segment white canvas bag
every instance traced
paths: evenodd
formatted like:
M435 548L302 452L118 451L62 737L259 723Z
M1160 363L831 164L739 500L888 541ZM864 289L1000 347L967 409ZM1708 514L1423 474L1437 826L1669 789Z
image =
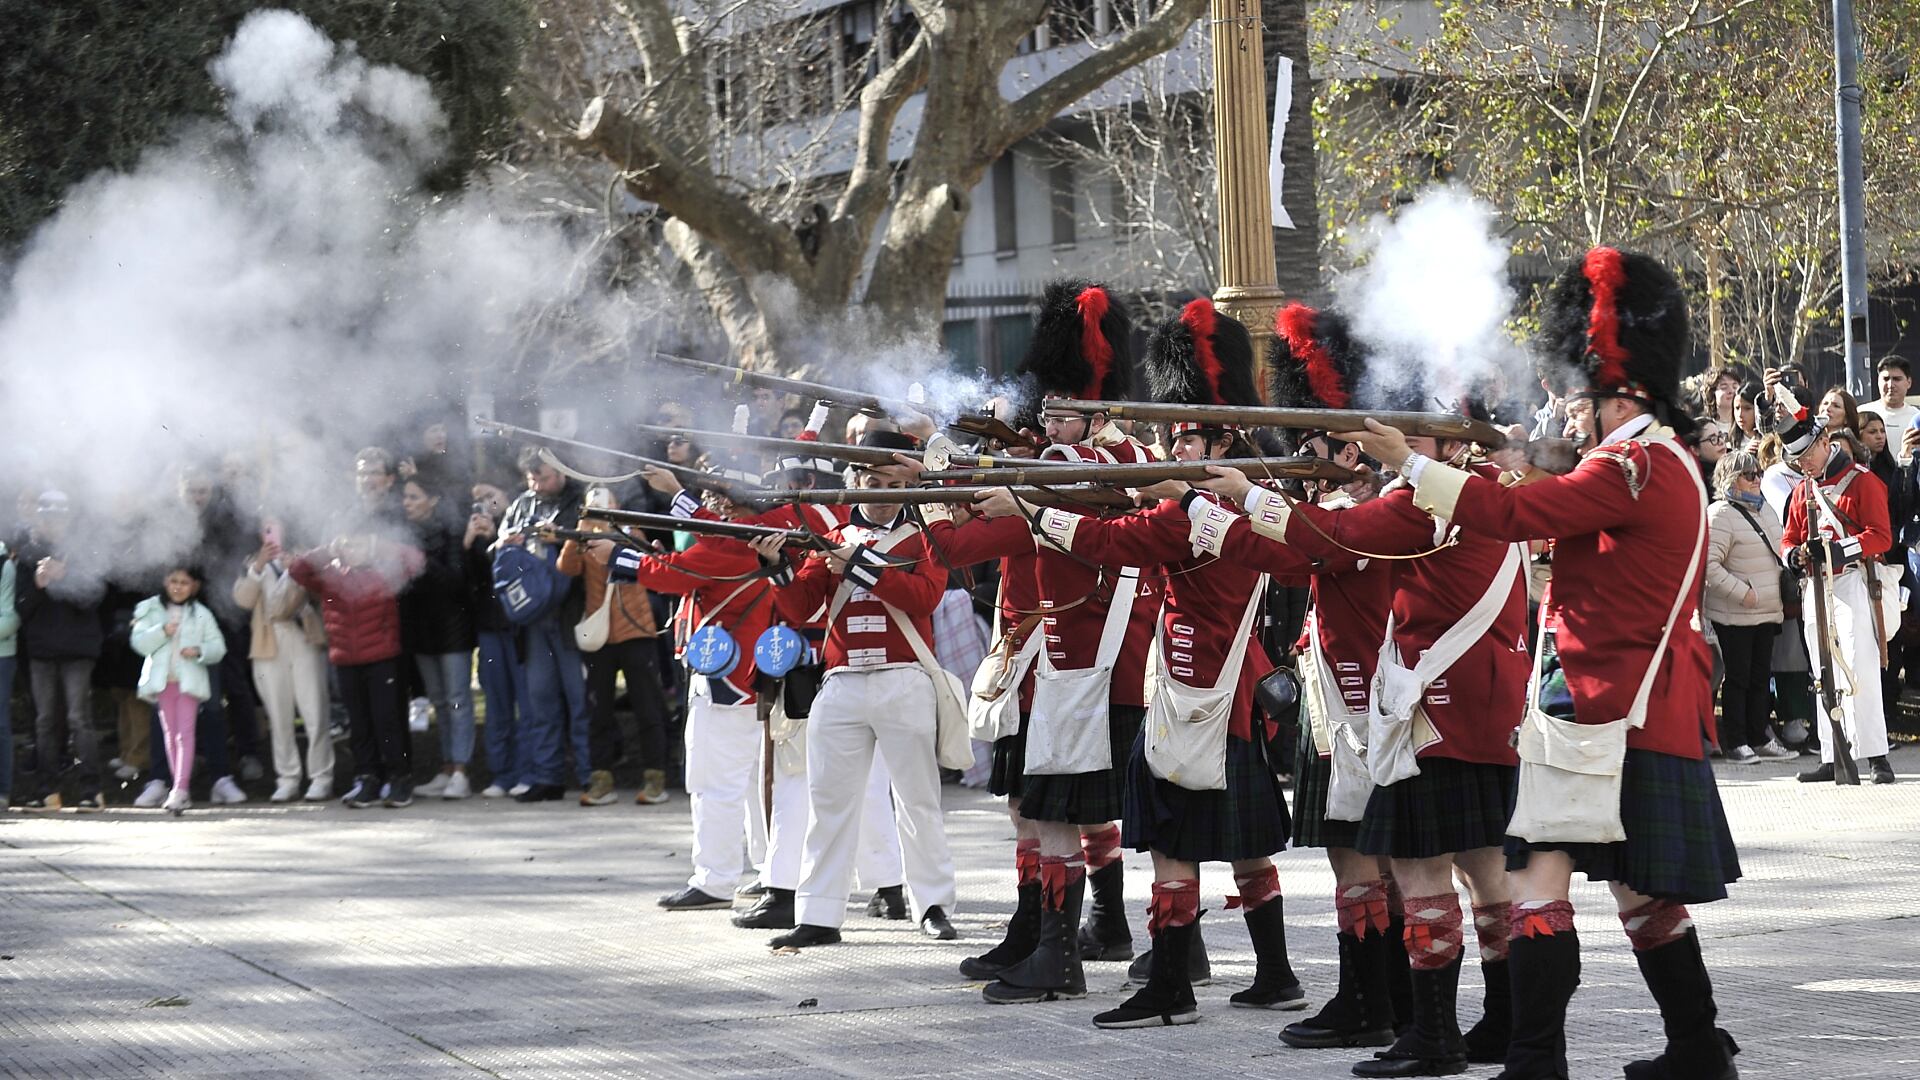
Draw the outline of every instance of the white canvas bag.
M1124 568L1117 577L1092 668L1063 670L1055 668L1045 647L1038 650L1025 753L1025 773L1032 775L1074 775L1108 769L1113 765L1108 710L1114 668L1125 637L1137 593L1138 568ZM1045 640L1044 628L1035 631L1030 640Z
M1001 621L1005 590L1004 578L994 612L993 639L995 643L974 673L967 701L968 730L970 738L989 743L1018 733L1021 726L1018 689L1044 640L1036 627L1026 627L1030 632L1017 649L1003 630ZM1012 633L1016 638L1020 630L1016 628Z
M1628 731L1643 727L1653 684L1685 600L1692 590L1706 536L1707 496L1690 456L1668 437L1647 440L1668 447L1701 496L1694 550L1661 638L1626 717L1599 724L1584 724L1551 716L1538 708L1539 686L1545 648L1546 607L1541 607L1541 645L1536 652L1527 713L1518 731L1517 748L1520 760L1517 802L1507 830L1510 835L1535 843L1610 843L1627 839L1619 811Z
M1230 716L1254 616L1266 592L1268 576L1263 574L1251 596L1215 684L1210 687L1193 687L1178 681L1165 669L1164 612L1156 618L1156 685L1149 701L1145 727L1144 749L1146 761L1153 775L1190 790L1225 790L1225 756Z
M1428 687L1442 676L1486 634L1510 598L1512 588L1527 561L1525 544L1512 544L1485 593L1467 613L1436 640L1410 670L1403 664L1394 638L1394 618L1389 618L1373 687L1367 757L1372 781L1381 787L1419 775L1417 751L1438 739L1420 707Z

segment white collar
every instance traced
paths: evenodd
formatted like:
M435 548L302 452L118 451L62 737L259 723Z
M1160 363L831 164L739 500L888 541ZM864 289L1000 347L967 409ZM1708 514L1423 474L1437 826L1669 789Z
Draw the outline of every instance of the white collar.
M1653 425L1655 418L1651 413L1641 413L1616 428L1600 441L1600 445L1607 445L1631 439Z

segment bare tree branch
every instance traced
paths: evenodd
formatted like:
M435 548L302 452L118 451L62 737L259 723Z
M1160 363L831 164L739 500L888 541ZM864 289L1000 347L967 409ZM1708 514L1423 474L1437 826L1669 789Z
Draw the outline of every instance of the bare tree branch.
M1126 70L1175 46L1208 5L1208 0L1165 0L1150 17L1111 45L1095 51L1009 105L996 137L1002 149L1039 129L1046 122Z

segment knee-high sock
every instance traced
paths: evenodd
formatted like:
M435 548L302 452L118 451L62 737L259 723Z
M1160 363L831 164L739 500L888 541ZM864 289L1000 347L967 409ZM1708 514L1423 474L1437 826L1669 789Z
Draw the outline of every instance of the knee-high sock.
M1635 909L1618 913L1626 934L1636 952L1645 952L1674 942L1684 937L1693 924L1686 906L1671 901L1656 899Z
M1474 922L1482 963L1494 963L1508 960L1511 935L1511 905L1508 901L1491 904L1472 906Z
M1199 912L1198 882L1192 878L1153 882L1148 908L1150 933L1157 933L1163 929L1189 925L1197 920Z
M1421 897L1407 897L1405 905L1405 921L1404 938L1411 966L1417 970L1435 970L1447 967L1460 955L1463 944L1463 914L1458 894L1451 892Z
M1386 934L1390 920L1389 902L1386 882L1382 878L1337 887L1335 901L1338 932L1359 939Z
M1281 898L1282 892L1276 867L1269 862L1265 867L1246 874L1236 874L1235 880L1239 893L1237 902L1230 901L1226 907L1242 906L1246 911L1251 912L1272 901Z
M1101 826L1089 826L1081 829L1082 849L1085 861L1085 869L1090 873L1104 868L1122 857L1120 847L1121 831L1118 825L1109 824Z

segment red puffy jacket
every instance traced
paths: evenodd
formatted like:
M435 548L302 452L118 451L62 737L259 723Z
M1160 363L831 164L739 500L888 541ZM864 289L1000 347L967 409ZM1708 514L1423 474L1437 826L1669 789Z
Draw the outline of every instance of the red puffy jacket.
M417 548L383 543L370 564L350 567L321 549L296 559L289 571L302 587L321 600L330 661L335 665L364 665L394 658L402 653L398 593L407 581L420 573L425 561Z

